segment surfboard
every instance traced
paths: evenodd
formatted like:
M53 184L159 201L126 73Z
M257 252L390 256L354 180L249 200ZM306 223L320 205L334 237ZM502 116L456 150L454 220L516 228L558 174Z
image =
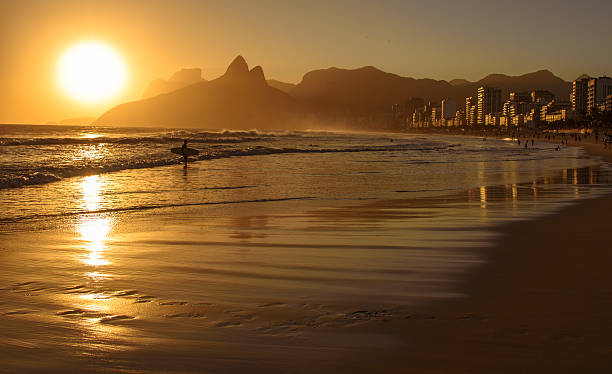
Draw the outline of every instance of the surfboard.
M177 148L172 148L170 151L173 153L183 156L195 156L199 154L199 151L195 149L191 148L185 148L184 151L182 147L175 147Z

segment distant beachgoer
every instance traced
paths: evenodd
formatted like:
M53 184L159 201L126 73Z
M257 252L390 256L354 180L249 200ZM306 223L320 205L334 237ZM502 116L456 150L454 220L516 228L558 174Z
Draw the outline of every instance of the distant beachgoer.
M556 151L559 151L560 150L560 146L559 145L556 147Z
M524 147L527 148L528 147L528 143L526 140L525 143Z
M518 139L518 140L518 144L520 147L521 143L520 139Z

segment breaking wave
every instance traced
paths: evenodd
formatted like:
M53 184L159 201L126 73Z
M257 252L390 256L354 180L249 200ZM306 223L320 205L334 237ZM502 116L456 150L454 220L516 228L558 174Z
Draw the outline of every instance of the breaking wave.
M132 169L140 169L181 164L181 158L164 156L165 157L147 161L135 159L125 162L125 160L99 165L65 166L46 166L4 174L0 176L0 189L15 188L31 185L38 185L57 181L66 178L113 172ZM410 150L436 151L450 148L454 145L442 145L438 143L422 144L409 144L404 143L384 146L356 146L341 148L323 148L312 146L305 148L258 146L243 148L213 149L197 157L197 161L235 157L256 156L279 154L291 154L359 152L384 152Z

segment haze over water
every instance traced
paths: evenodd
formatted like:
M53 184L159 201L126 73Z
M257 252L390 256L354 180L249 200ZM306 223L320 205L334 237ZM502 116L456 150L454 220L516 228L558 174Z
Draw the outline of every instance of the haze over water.
M0 145L0 206L0 254L3 265L0 294L3 361L18 371L34 352L60 371L83 362L94 368L121 368L121 355L133 350L144 357L181 348L214 344L279 344L293 338L309 343L309 332L319 328L339 328L374 320L400 318L415 305L437 298L462 297L455 282L484 260L474 250L495 241L490 228L508 220L523 219L555 209L575 199L596 196L609 189L609 171L574 147L557 150L545 142L526 149L510 141L421 135L312 132L196 131L70 127L5 126ZM185 167L167 150L180 144L187 137L192 147L201 149L200 160ZM238 362L229 368L242 368Z

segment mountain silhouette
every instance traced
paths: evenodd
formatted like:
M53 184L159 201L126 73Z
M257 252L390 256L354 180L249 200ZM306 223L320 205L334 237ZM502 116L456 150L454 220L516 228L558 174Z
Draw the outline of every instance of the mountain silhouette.
M272 79L268 79L267 82L270 86L278 89L284 92L289 93L294 89L296 85L292 83L287 83Z
M465 79L452 79L454 80L450 80L449 83L454 86L461 86L466 85L471 83L473 83Z
M572 84L556 76L548 70L541 70L539 71L518 76L510 76L502 74L491 74L472 85L475 86L492 86L502 88L502 95L506 95L512 92L539 90L547 90L553 92L558 99L564 100L568 100Z
M160 94L168 93L192 84L198 83L203 81L202 74L202 70L199 68L191 68L185 69L176 72L167 80L162 79L160 78L152 81L141 97L144 99L159 95Z
M365 117L389 112L392 104L403 102L411 97L423 97L427 100L438 100L444 97L453 97L456 93L454 87L447 82L430 79L415 79L384 72L372 66L367 66L362 68L350 70L331 67L333 68L312 71L306 74L300 83L291 91L291 95L308 106L315 113L328 119L339 120L357 117Z
M568 100L571 84L556 76L547 70L543 70L518 76L511 76L500 74L492 74L476 82L458 79L449 82L430 79L415 79L384 72L372 66L356 69L341 69L335 67L308 72L290 93L299 101L304 103L322 119L343 120L352 120L359 118L376 117L390 112L391 105L404 102L412 97L420 97L428 101L439 102L445 98L454 98L461 107L466 97L476 95L479 86L493 86L501 88L503 97L514 91L549 90L562 100Z
M518 76L491 74L476 82L459 79L450 80L416 79L385 72L371 66L354 69L331 68L315 70L305 74L301 82L296 85L273 80L266 81L263 70L259 65L250 70L245 58L238 56L232 62L223 76L211 81L204 81L201 76L201 69L182 69L166 81L158 80L153 82L145 94L145 99L116 106L93 122L100 125L187 127L243 129L255 128L266 129L286 129L310 127L323 128L330 125L361 129L374 129L383 127L393 104L402 104L412 97L418 97L438 103L445 98L454 98L461 108L467 96L476 96L478 87L485 85L502 88L502 98L507 98L511 91L549 90L562 100L568 100L572 84L563 80L546 69Z
M243 129L255 128L268 129L304 128L312 119L308 112L288 94L267 85L262 67L257 66L250 70L243 56L237 56L229 66L225 74L217 79L192 84L174 91L145 99L118 105L105 113L93 123L98 125L147 126Z

